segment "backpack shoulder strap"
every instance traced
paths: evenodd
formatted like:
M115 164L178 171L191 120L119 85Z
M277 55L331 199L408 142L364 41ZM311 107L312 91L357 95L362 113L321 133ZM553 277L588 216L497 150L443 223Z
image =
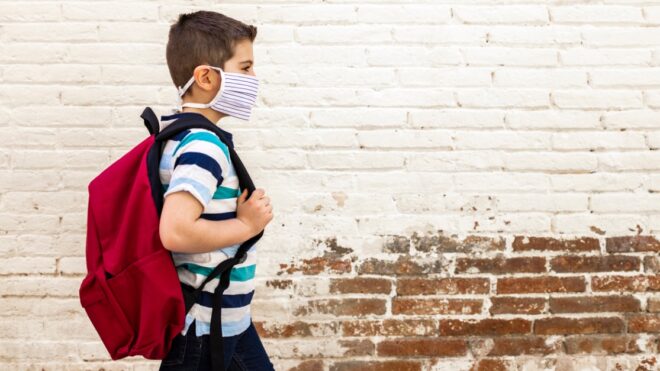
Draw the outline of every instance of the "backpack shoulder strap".
M146 107L143 111L140 117L142 117L144 121L144 124L151 135L158 134L160 130L160 126L158 118L150 107Z

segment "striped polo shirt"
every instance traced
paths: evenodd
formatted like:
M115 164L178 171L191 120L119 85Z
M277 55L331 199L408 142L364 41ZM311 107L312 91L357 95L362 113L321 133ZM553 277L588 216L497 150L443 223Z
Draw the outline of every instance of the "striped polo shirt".
M204 207L201 218L217 221L236 217L237 198L240 194L239 183L226 146L214 132L204 129L195 128L185 130L170 139L163 145L159 171L165 197L173 192L186 191L193 195ZM223 337L234 336L243 332L249 327L251 320L250 304L254 293L255 286L254 281L256 265L256 243L247 252L247 258L243 263L235 265L231 271L229 284L223 295L221 316ZM185 253L171 252L181 282L197 288L216 265L228 258L235 255L240 245L236 244L206 253ZM217 277L205 286L200 296L186 316L185 325L181 334L185 335L191 323L196 320L196 336L210 334L213 293L219 282ZM193 112L180 112L161 117L161 130L181 117L188 115L197 115L206 120L203 115ZM228 141L233 146L231 133L221 129Z

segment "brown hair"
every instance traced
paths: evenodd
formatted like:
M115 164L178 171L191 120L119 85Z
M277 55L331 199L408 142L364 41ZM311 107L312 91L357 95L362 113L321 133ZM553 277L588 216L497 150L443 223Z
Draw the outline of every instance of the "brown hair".
M183 86L191 77L196 66L203 64L207 64L224 68L225 62L233 57L235 50L235 43L243 39L248 39L253 42L257 33L257 28L216 12L208 11L198 11L193 13L180 14L176 23L171 25L166 50L166 58L171 78L176 86Z

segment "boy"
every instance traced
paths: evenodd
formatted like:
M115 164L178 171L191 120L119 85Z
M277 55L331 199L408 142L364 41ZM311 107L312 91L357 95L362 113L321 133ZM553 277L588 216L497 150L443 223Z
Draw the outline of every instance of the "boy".
M247 190L240 192L237 176L231 162L228 149L215 133L204 129L188 129L164 143L160 167L160 176L165 191L163 208L160 223L160 236L164 246L171 251L181 283L197 288L216 264L235 255L240 244L259 233L273 219L272 206L263 189L257 188L247 200ZM256 28L215 12L200 11L193 13L180 15L176 23L171 26L166 54L168 67L173 81L179 90L179 104L175 113L161 117L161 130L183 116L196 115L213 123L228 115L247 120L257 97L258 81L254 73L252 43L256 35ZM252 323L249 305L255 290L256 244L248 250L245 260L232 268L229 285L224 292L221 313L225 367L229 370L273 370L273 366ZM210 328L213 291L220 281L216 278L209 282L186 316L184 329L174 340L170 352L160 365L160 370L207 370L211 368ZM233 147L232 134L221 129L228 141Z

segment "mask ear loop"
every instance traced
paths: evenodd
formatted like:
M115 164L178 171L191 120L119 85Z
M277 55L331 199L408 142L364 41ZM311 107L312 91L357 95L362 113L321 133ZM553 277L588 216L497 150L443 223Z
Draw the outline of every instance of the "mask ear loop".
M195 80L193 75L183 88L178 88L178 94L177 105L174 112L181 112L183 107L208 108L212 106L217 100L224 90L225 84L225 78L224 71L220 68L213 66L207 65L203 66L208 68L218 70L220 73L221 80L219 89L216 95L210 102L206 103L195 103L189 102L182 105L182 96L185 92Z

